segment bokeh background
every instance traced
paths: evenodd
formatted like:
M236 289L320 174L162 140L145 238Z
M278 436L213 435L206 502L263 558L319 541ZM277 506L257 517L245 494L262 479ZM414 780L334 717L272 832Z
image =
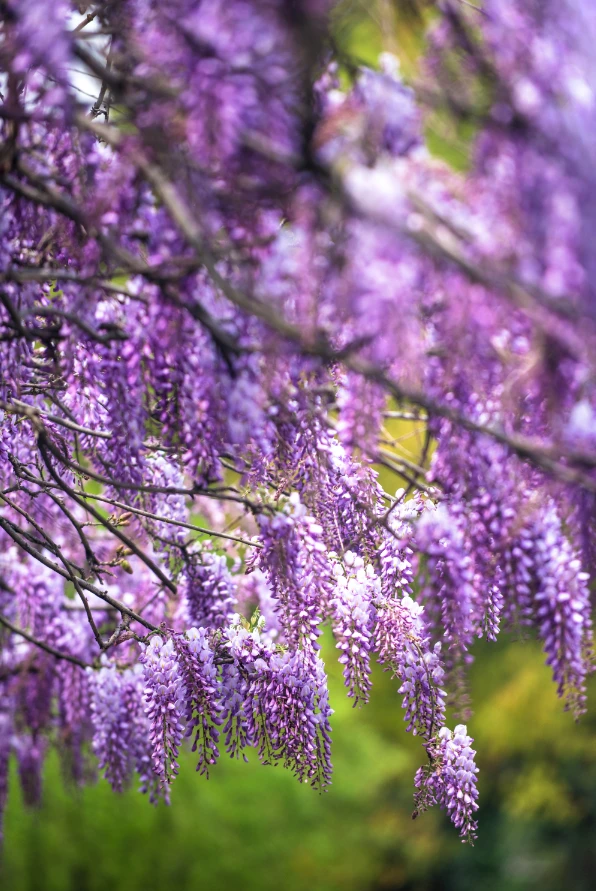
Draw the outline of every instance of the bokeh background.
M509 635L495 644L477 643L470 681L474 712L468 726L478 749L481 830L475 847L463 846L442 812L429 812L412 821L413 774L424 758L418 742L405 733L396 682L376 668L371 704L356 710L346 698L331 639L323 642L333 702L334 780L331 790L320 796L278 768L260 766L254 755L247 763L222 759L208 781L195 775L192 756L183 755L181 773L174 786L171 807L153 807L134 789L117 797L102 780L83 790L67 785L56 754L45 768L43 805L37 810L25 809L14 764L0 862L0 887L9 891L149 891L174 888L180 891L413 891L592 891L596 886L596 707L579 726L562 710L537 643L530 639L520 642ZM406 79L413 76L423 45L424 24L433 11L420 12L413 0L343 0L334 22L337 44L350 57L375 66L380 51L397 52ZM426 134L430 149L456 167L464 167L473 133L438 114L429 119ZM423 430L400 422L391 422L389 431L395 449L415 459L420 453ZM392 491L400 482L381 470L381 481ZM596 703L596 683L592 684L591 701Z

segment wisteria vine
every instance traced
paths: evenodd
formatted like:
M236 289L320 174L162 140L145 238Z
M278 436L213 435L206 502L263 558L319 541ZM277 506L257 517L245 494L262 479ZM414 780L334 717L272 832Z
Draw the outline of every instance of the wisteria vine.
M337 44L333 0L95 0L82 6L68 0L0 0L0 813L6 800L10 756L15 754L27 803L39 801L45 753L56 744L70 774L80 784L93 775L89 752L116 793L136 780L152 801L168 800L186 737L205 776L224 753L284 766L318 790L331 784L331 709L321 644L326 626L334 640L349 697L358 705L369 700L374 657L394 677L408 729L420 738L424 764L415 777L415 814L438 803L468 842L476 836L477 767L466 725L446 726L447 707L471 715L465 679L475 640L521 624L540 638L559 694L576 718L586 710L586 680L593 667L590 585L595 573L596 489L596 267L592 245L596 214L594 11L577 0L484 0L481 8L451 0L434 3L418 72L404 81L396 58L384 53L375 69L361 65ZM425 136L434 125L447 129L465 172L430 153ZM421 440L417 454L404 450L390 431L396 419ZM379 467L400 481L396 494L379 486ZM474 137L460 146L461 123Z

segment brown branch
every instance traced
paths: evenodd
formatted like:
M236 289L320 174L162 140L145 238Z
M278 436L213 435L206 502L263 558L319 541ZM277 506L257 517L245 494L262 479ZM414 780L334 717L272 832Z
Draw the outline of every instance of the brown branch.
M73 570L73 564L64 555L61 549L24 509L14 503L4 494L0 493L0 497L15 511L25 518L43 538L48 548L63 564L84 608L95 639L100 649L104 650L104 643L92 615L88 601ZM88 543L77 522L64 507L63 509L75 527L82 542L87 555L92 557L92 563L96 561ZM49 491L47 495L59 504L59 500Z
M261 544L242 538L208 528L194 525L185 522L162 517L156 514L132 506L125 503L90 493L82 492L80 497L89 498L102 502L134 514L178 527L221 538L250 547L258 548L262 548Z
M68 419L61 418L53 414L44 412L36 406L28 404L14 398L10 403L0 403L0 409L9 413L15 413L31 419L41 419L63 427L78 433L93 437L109 439L113 436L110 432L96 431L78 424Z
M207 270L215 285L231 303L246 313L259 319L268 327L292 343L304 354L318 357L326 362L342 361L345 367L378 384L397 399L425 409L429 414L447 419L471 432L489 436L506 446L523 460L532 463L561 482L581 485L589 491L596 492L596 481L581 468L596 468L596 456L570 453L523 436L510 433L496 426L479 424L454 407L440 402L407 384L392 379L385 370L361 356L353 354L344 355L330 344L322 330L308 337L301 328L289 322L273 307L241 292L220 274L214 260L203 241L200 228L174 186L158 166L150 162L139 152L132 158L197 255L197 262ZM55 190L45 193L5 175L4 183L32 200L52 207L82 225L84 220L80 211ZM149 280L159 280L160 274L105 237L97 235L104 249L122 259L131 271L147 276ZM91 121L80 113L75 116L77 126L89 130L117 149L121 144L122 136L114 127ZM122 488L135 488L128 484L119 484L80 469L100 482ZM576 354L578 343L568 343L572 354ZM469 269L470 276L476 274L476 269ZM193 494L198 490L192 490L181 494ZM458 258L445 257L458 263ZM569 466L565 460L580 467ZM148 492L153 487L142 487Z
M71 577L67 570L47 558L28 544L28 543L21 529L0 516L0 528L4 530L14 542L32 557L65 579L70 581ZM152 632L158 629L137 613L101 589L81 577L76 578L81 587L93 594L121 613L129 616Z
M67 661L84 669L92 667L79 658L63 652L36 638L23 629L17 627L5 617L0 614L0 624L12 632L22 637L44 651L57 658Z
M60 454L50 441L43 429L38 435L38 445L49 473L55 481L69 496L78 505L83 508L117 538L134 554L139 558L160 581L167 588L175 595L177 591L177 587L151 558L131 539L127 536L116 526L104 518L100 512L80 498L77 494L56 472L49 458L48 451L51 445L52 454L56 455Z

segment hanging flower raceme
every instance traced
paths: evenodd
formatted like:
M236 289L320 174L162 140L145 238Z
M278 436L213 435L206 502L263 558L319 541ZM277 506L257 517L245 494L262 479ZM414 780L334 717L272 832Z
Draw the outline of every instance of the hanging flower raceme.
M234 583L228 568L225 556L212 552L208 548L194 545L185 549L183 553L183 567L181 575L182 587L184 591L189 620L192 625L199 627L221 627L231 616L236 597Z
M331 566L322 537L322 528L308 515L296 492L287 501L283 509L272 516L262 513L258 519L263 546L259 559L259 566L267 575L277 606L278 615L287 641L293 647L299 646L310 652L316 653L320 648L317 640L320 634L319 626L334 584Z
M225 648L233 658L242 683L240 687L236 684L230 689L230 683L235 673L224 672L225 733L227 737L227 747L234 754L247 745L256 747L260 761L265 764L281 763L295 774L299 780L322 790L331 783L330 718L332 712L329 703L326 673L321 659L308 651L291 652L274 644L263 633L263 621L260 617L251 629L240 621L234 622L226 634Z
M318 655L313 665L312 659L299 652L270 652L267 659L259 658L254 664L254 674L248 685L245 707L249 738L257 749L260 760L266 764L279 762L292 771L301 782L305 782L322 791L331 783L330 738L329 718L332 712L328 704L327 684L323 665Z
M140 658L142 664L145 685L144 694L147 715L150 723L150 735L152 750L152 766L164 790L167 800L171 783L177 775L179 769L178 758L180 746L184 735L184 717L186 713L188 693L185 686L183 674L173 641L169 636L165 640L159 635L155 635Z
M424 509L424 503L417 493L409 500L404 500L405 490L401 489L395 493L395 501L388 512L387 527L384 531L379 555L381 583L384 596L391 599L401 594L409 595L413 593L414 570L412 565L414 524Z
M6 702L3 702L0 712L0 841L3 837L3 818L7 799L12 735L14 731L13 717L11 714ZM5 689L1 692L5 694Z
M445 809L453 823L459 830L463 841L473 842L476 837L477 824L475 814L478 808L477 799L476 775L478 770L475 764L475 752L471 747L472 740L467 734L466 725L457 725L452 733L447 727L442 727L436 736L427 746L431 764L418 770L415 781L417 791L415 796L416 806L415 816L420 812L436 804Z
M14 748L17 761L19 777L25 804L30 807L38 806L42 798L42 776L47 747L47 739L42 736L35 738L28 736L18 736L14 742Z
M137 682L138 674L128 669L120 671L116 666L107 662L97 671L89 670L91 689L91 712L93 727L93 749L99 761L99 767L114 790L120 792L129 784L135 765L134 759L135 739L137 728L136 713L142 708L141 691Z
M445 693L442 687L444 672L441 660L441 646L439 642L431 646L427 629L424 623L424 608L407 595L400 600L382 600L377 603L377 615L374 633L374 646L379 658L379 662L401 682L399 693L403 695L402 706L405 710L404 718L408 723L407 729L429 741L443 721L445 706Z
M373 633L375 608L372 603L380 597L380 583L371 565L365 567L364 561L351 552L347 552L343 559L345 570L339 562L335 566L336 587L331 603L333 614L332 622L338 650L342 651L338 661L344 666L343 674L349 697L354 698L354 706L360 701L367 702L371 686L370 671L370 657L373 644Z
M536 540L535 566L537 587L535 594L535 619L540 636L543 641L547 664L551 667L559 695L565 698L567 707L578 717L586 710L586 676L593 668L593 657L591 641L591 609L587 574L581 571L581 565L562 529L561 522L554 505L548 505Z
M479 603L479 593L475 587L472 564L462 530L455 516L450 514L442 504L435 509L429 509L422 514L416 529L417 545L425 562L422 581L426 618L430 622L435 641L444 643L444 659L453 681L453 700L461 714L467 714L468 697L466 689L465 667L471 660L469 649L481 623Z
M216 763L219 756L218 746L221 705L218 678L213 652L209 644L209 633L203 628L198 629L193 627L184 634L173 634L171 640L178 660L186 691L185 709L186 736L193 738L192 751L197 753L197 771L208 776L210 766Z

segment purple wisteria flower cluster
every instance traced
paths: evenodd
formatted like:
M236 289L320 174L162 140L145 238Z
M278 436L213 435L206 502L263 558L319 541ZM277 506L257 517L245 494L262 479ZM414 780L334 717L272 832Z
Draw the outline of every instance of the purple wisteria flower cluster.
M333 629L337 642L336 646L341 652L339 662L344 665L343 673L349 696L354 698L356 704L361 700L367 702L371 685L370 673L371 669L370 660L374 624L374 598L380 594L380 581L371 565L364 566L364 560L348 550L344 556L343 565L338 562L335 566L336 587L331 604L333 608Z
M208 776L223 752L289 768L300 781L322 790L331 784L331 708L323 654L337 652L348 696L359 706L373 696L371 670L376 659L393 676L408 730L418 737L425 766L416 775L416 813L433 804L443 807L466 841L476 836L477 768L466 726L446 727L448 704L473 721L465 679L476 641L521 625L541 641L559 694L576 718L587 709L586 682L594 666L590 593L596 570L596 273L595 254L596 15L576 0L485 0L481 8L451 0L437 2L416 74L407 84L396 58L384 53L376 67L365 67L343 47L336 27L346 9L330 0L93 0L82 5L70 0L0 0L0 813L6 800L10 759L15 756L26 802L40 801L45 754L55 745L69 777L82 784L98 769L117 793L136 781L153 802L169 798L185 739L191 744L199 773ZM467 131L476 126L457 166L431 153L424 137L438 124L452 134ZM391 494L379 484L379 469L395 482ZM440 152L454 160L462 145Z
M473 841L477 828L477 822L473 814L478 810L476 780L475 752L471 747L472 740L467 734L467 726L459 724L451 732L446 726L441 729L429 747L430 765L418 771L415 780L417 788L415 798L417 809L414 815L430 806L437 804L447 810L455 826L459 828L462 838L468 841Z

